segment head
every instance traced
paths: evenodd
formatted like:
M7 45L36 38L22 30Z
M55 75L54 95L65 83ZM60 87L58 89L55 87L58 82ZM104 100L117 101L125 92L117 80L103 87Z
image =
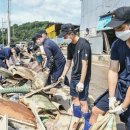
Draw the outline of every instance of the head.
M46 30L41 30L41 32L40 30L38 34L40 34L44 39L47 38L47 34Z
M11 53L17 55L18 56L20 52L20 50L17 46L16 48L16 44L12 44L10 45L11 51Z
M118 38L124 41L126 41L130 39L130 7L122 7L117 9L113 12L112 16L113 16L112 20L105 26L112 27L115 31L115 33L117 37Z
M61 31L59 37L61 37L59 38L64 37L64 39L66 39L70 42L75 43L75 39L77 35L76 36L76 31L74 30L74 26L71 24L65 24L61 26Z
M40 46L43 42L45 38L41 37L43 36L39 34L35 34L37 35L34 35L32 39L34 43L35 43Z

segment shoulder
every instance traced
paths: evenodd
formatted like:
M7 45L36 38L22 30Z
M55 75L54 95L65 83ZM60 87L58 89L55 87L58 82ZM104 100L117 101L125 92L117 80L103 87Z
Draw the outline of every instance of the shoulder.
M7 51L11 51L11 48L7 47L6 47L2 50Z
M113 43L111 48L113 49L114 48L118 48L122 47L123 43L124 43L126 42L119 39L116 39Z
M51 44L52 43L56 44L54 41L48 38L46 40L45 38L45 43Z
M89 42L84 38L79 38L79 42L81 46L82 45L90 46Z
M79 41L79 45L81 49L91 49L89 42L84 38L80 38Z
M69 43L71 44L68 44L67 48L68 48L69 51L72 47L73 49L75 45L73 43Z

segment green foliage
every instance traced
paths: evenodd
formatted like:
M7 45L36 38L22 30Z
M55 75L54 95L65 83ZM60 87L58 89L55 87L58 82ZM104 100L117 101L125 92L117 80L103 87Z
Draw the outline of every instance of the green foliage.
M39 32L41 30L45 28L45 27L48 23L47 21L41 22L36 21L31 23L29 23L31 22L20 25L15 24L12 26L11 27L11 40L12 38L14 42L25 41L30 41L32 38L32 36ZM5 30L3 36L5 44L6 42L7 44L7 30ZM1 43L3 42L2 37L2 33L0 30L0 43Z

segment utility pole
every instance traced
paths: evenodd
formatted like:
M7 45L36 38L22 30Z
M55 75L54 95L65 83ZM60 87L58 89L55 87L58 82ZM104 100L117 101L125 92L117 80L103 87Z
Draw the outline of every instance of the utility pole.
M8 12L7 16L8 26L8 44L9 46L11 41L10 34L10 0L7 0L7 6L8 4L7 9L7 14Z
M2 17L2 31L1 29L2 33L2 38L3 44L4 46L4 33L3 35L4 27L3 26L4 22Z

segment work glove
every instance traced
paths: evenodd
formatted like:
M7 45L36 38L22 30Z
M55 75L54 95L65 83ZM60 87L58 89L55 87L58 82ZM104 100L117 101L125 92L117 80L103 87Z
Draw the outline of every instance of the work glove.
M119 105L112 110L109 110L109 112L115 114L119 115L127 110L127 108L123 108L121 103L120 105Z
M64 83L65 77L66 76L61 75L58 80L59 82Z
M76 85L76 91L78 92L82 92L84 89L84 84L80 82Z
M41 55L41 52L37 52L36 54L37 56Z
M109 97L109 110L113 110L118 104L117 103L116 97Z
M15 63L16 66L20 66L20 62L19 61Z

